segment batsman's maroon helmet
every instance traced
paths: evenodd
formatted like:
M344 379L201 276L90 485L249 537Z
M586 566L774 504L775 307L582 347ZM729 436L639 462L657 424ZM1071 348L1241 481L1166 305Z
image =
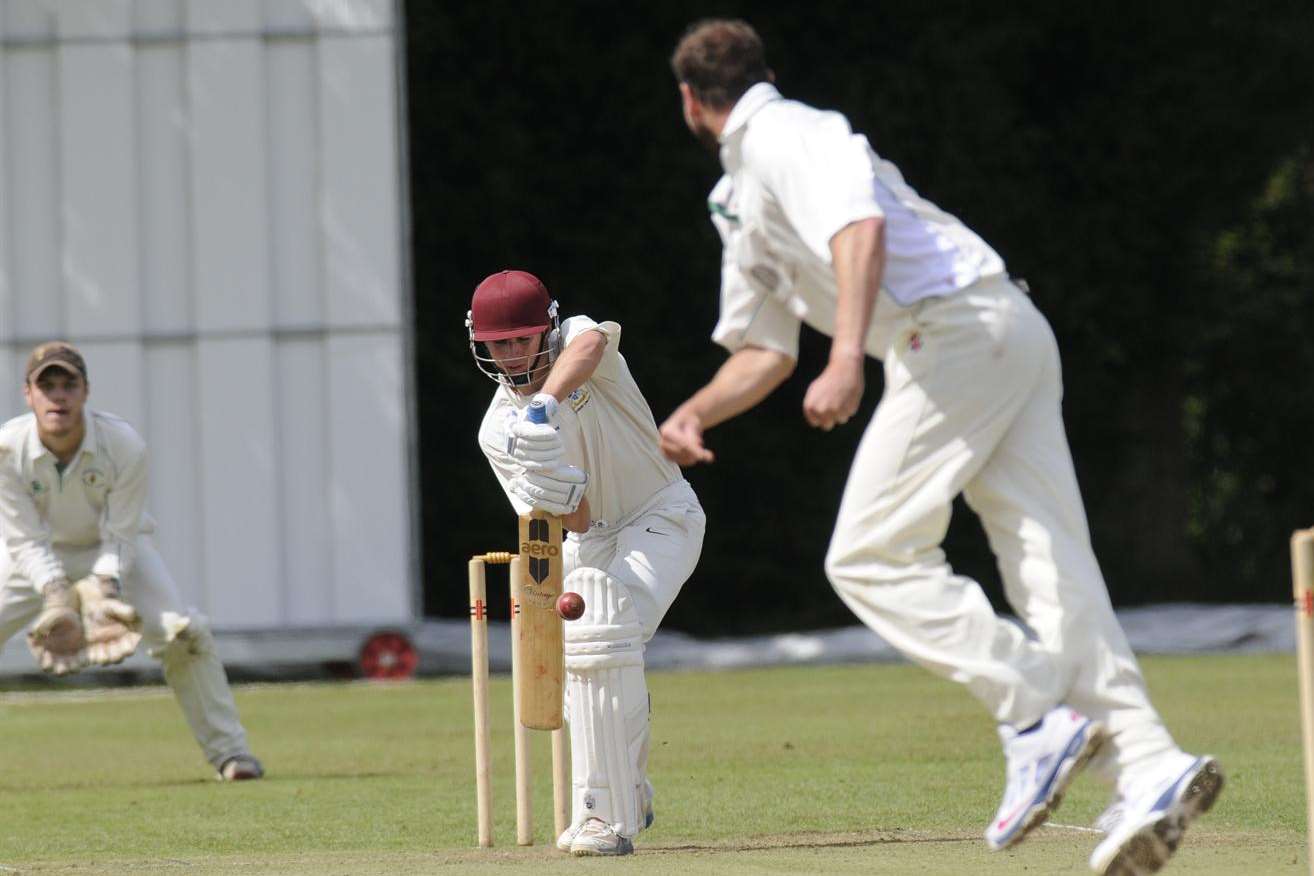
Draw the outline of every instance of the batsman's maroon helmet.
M543 283L531 273L517 270L504 270L489 276L476 287L472 299L470 313L473 341L487 341L534 335L547 331L550 326L551 297Z
M533 274L518 270L504 270L486 277L475 289L466 321L471 351L481 371L499 382L515 386L528 383L553 363L560 347L560 335L557 305L542 282ZM482 347L485 342L546 334L546 342L532 358L536 361L530 370L513 378L504 373Z

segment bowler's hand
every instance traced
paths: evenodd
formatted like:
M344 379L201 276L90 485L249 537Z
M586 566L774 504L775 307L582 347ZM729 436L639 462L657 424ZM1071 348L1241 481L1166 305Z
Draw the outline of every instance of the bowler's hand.
M703 442L703 431L701 419L695 414L682 408L677 410L660 426L660 447L664 455L672 461L682 466L690 466L699 463L710 463L714 461L714 454L706 448Z
M834 426L845 424L856 412L861 401L865 382L862 359L832 360L823 371L810 385L805 395L803 410L805 418L810 425L829 432Z

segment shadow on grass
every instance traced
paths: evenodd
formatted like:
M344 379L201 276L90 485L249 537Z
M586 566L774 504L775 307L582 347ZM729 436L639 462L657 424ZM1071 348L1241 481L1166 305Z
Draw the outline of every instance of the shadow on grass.
M966 835L947 836L895 830L881 833L841 834L806 834L762 837L734 843L699 843L651 845L643 844L642 851L646 853L732 853L784 849L812 849L872 847L891 844L952 843L975 843L983 841L979 835Z

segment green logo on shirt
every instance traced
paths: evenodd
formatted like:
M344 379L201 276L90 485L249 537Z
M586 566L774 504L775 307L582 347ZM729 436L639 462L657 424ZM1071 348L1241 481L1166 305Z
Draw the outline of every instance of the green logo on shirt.
M708 205L709 211L713 214L721 216L733 223L738 223L741 221L739 216L730 212L726 206L716 202L708 200Z
M35 480L31 482L31 490L34 495L39 495L45 490L45 486L39 481Z

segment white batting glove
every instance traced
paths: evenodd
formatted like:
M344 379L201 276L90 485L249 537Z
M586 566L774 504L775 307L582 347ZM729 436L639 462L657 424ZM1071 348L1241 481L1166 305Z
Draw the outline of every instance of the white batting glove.
M75 586L81 603L81 615L86 643L85 657L89 663L100 665L113 665L121 662L133 653L141 640L141 621L135 609L121 600L117 584L114 580L96 575L90 575L78 581Z
M64 577L47 584L42 591L43 607L28 634L28 646L38 665L44 671L59 676L78 671L85 665L84 646L85 642L77 592Z
M546 470L530 470L510 482L509 489L517 498L536 509L560 516L572 513L577 509L584 495L588 480L587 474L577 467L568 465Z
M557 399L549 394L538 393L530 401L542 403L549 421L545 424L529 422L527 418L528 408L522 410L508 426L507 452L518 463L528 470L550 469L558 466L564 453L564 446L557 428L552 425L558 405Z

